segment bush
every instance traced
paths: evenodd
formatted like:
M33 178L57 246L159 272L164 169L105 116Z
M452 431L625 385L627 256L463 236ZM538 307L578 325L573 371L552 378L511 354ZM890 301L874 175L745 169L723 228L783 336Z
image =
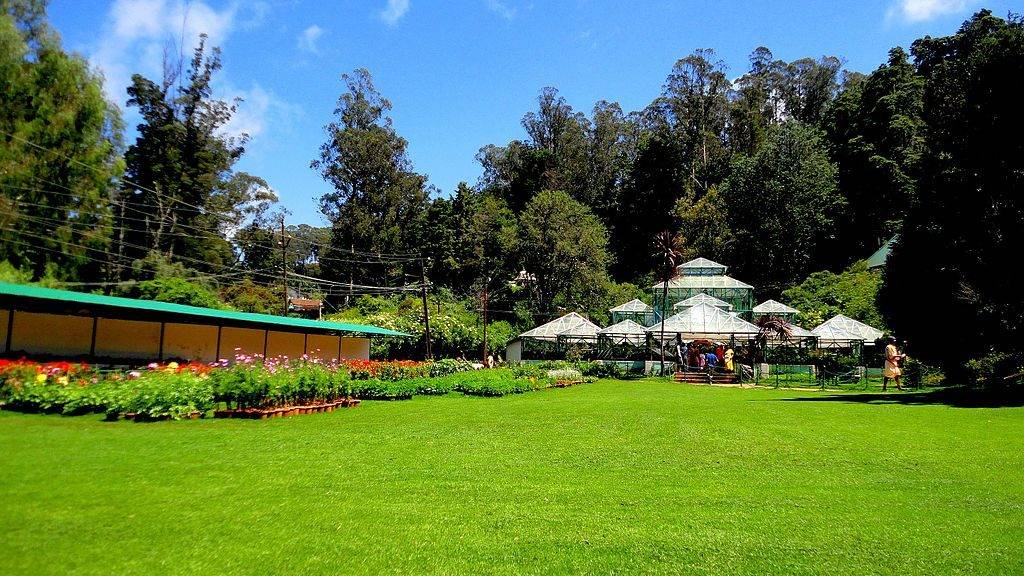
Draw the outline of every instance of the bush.
M443 376L414 379L409 381L410 386L414 386L416 394L429 395L445 395L455 390L456 383L453 373Z
M907 385L913 387L930 386L937 386L942 384L944 380L944 375L940 369L927 365L914 358L908 357L904 361L902 367L902 378Z
M351 380L349 391L355 398L377 400L401 400L411 398L417 391L416 380L387 381L376 379L369 379L365 380Z
M214 392L210 379L187 372L148 371L143 373L137 378L124 381L111 396L111 401L106 408L109 413L132 413L155 418L169 417L175 419L186 417L194 413L204 413L212 409L214 404Z
M460 374L456 385L457 389L467 395L486 396L499 396L530 391L549 386L549 379L536 377L522 378L518 377L514 371L502 368L494 369L479 370Z
M466 371L473 370L472 364L468 361L455 359L442 359L430 363L429 374L430 377L440 377Z
M594 362L584 362L579 364L578 368L584 377L603 378L621 378L626 376L626 370L619 365L614 363Z
M362 360L348 360L341 364L349 370L352 380L361 380L374 379L388 381L396 381L408 379L426 377L430 375L431 363L411 361L384 361Z
M549 370L546 375L549 379L557 381L580 381L583 379L583 375L579 370L572 368L567 369Z
M126 295L133 298L181 304L222 310L225 306L214 291L196 282L180 277L164 277L140 282L130 289Z
M966 367L971 379L971 384L978 386L993 387L1001 387L1007 383L1007 378L1022 371L1024 360L1021 355L1002 352L992 352L984 356L967 362Z

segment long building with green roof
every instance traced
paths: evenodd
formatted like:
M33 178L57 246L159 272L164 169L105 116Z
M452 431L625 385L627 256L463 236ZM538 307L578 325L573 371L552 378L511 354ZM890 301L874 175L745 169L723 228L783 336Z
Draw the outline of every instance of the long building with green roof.
M87 359L96 362L126 363L177 360L215 361L241 354L298 357L305 355L327 361L346 359L368 359L370 337L404 337L408 334L374 326L241 312L53 289L38 286L0 283L0 354L9 357Z

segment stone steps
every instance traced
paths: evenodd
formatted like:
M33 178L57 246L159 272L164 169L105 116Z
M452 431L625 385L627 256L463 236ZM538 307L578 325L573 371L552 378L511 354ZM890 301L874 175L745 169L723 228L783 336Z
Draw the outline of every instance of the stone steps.
M676 372L674 375L674 381L682 383L705 384L734 384L738 382L738 376L735 374L725 374L717 373L710 376L706 373L700 372Z

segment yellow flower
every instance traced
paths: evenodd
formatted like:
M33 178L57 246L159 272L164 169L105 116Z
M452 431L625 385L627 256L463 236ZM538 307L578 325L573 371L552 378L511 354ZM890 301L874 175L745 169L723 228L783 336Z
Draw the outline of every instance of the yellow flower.
M68 384L69 380L67 376L61 376L57 378L58 385L59 384L65 386Z
M171 361L173 362L168 363L167 367L175 370L179 367L179 364L177 362Z
M47 379L47 375L42 373L36 375L36 382L39 383L45 383Z

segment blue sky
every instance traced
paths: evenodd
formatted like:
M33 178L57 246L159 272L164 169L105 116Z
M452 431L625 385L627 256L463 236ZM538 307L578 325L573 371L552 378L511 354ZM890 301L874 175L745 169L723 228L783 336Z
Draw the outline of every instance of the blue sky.
M108 95L123 107L127 81L133 71L157 78L164 48L182 38L187 49L201 30L222 48L224 66L216 87L221 96L245 98L232 129L251 133L252 139L239 168L266 178L292 213L289 222L323 224L315 199L330 188L309 166L321 143L342 85L340 75L361 66L370 69L379 90L392 101L395 127L409 142L409 152L416 170L428 175L431 183L448 195L459 181L475 182L481 171L473 158L481 146L522 137L520 117L534 107L537 94L543 86L556 86L573 106L588 112L600 98L619 102L627 112L644 107L657 95L674 62L697 48L713 48L728 65L731 78L744 73L751 50L763 44L784 60L835 54L845 59L847 68L868 73L882 62L891 46L907 46L918 36L951 34L973 11L983 6L1002 16L1022 8L1003 1L984 3L967 0L872 0L856 2L798 1L785 2L733 1L635 2L580 0L540 2L536 0L378 0L354 1L246 0L51 0L50 16L68 48L85 55L106 74ZM131 124L138 120L129 109L124 115Z

